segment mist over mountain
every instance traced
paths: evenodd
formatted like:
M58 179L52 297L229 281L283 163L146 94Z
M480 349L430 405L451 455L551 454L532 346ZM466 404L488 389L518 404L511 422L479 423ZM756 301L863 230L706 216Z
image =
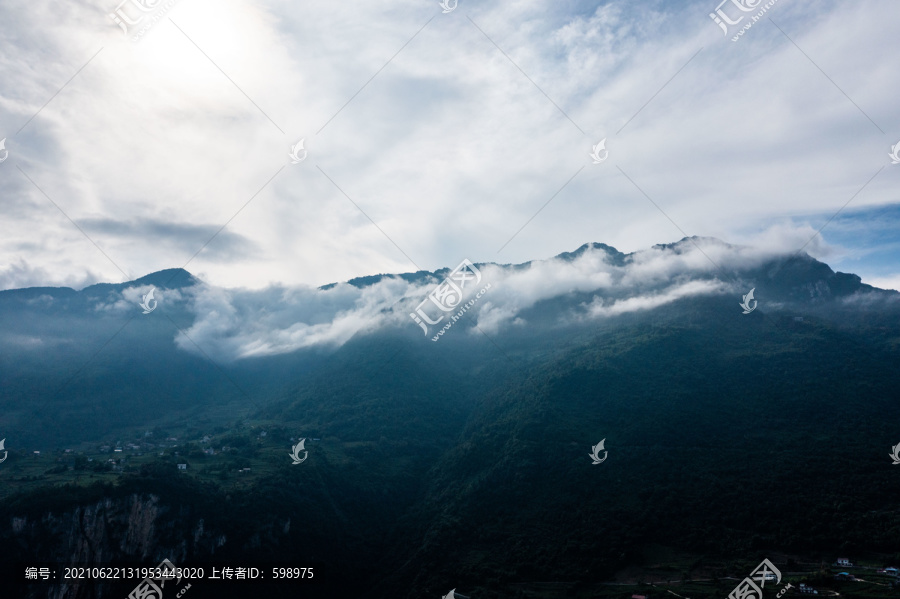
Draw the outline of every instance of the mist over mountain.
M431 272L377 275L315 288L222 289L209 286L181 269L161 271L131 282L69 288L30 288L0 292L0 434L11 454L0 470L0 543L33 560L114 559L194 561L215 557L261 555L321 563L333 592L406 597L437 596L456 586L496 597L513 596L535 580L567 581L569 596L591 596L598 584L629 568L647 567L651 546L693 557L688 570L726 577L761 553L833 560L835 551L897 554L899 481L887 457L900 415L900 293L873 288L804 254L772 254L707 238L688 238L627 255L597 242L549 259L514 265L480 264ZM450 279L462 286L453 311L435 312L431 296ZM309 461L293 466L287 454L298 438L306 438ZM99 585L84 585L66 597L111 597ZM609 459L594 465L587 454L603 438ZM119 461L107 467L110 447L130 446ZM420 309L434 324L415 322ZM173 476L182 461L188 473Z
M900 305L900 293L865 286L856 275L835 272L811 257L776 255L707 238L690 238L627 255L601 243L588 244L550 259L516 265L478 264L479 289L489 288L445 335L436 336L452 314L424 336L410 315L451 270L373 276L315 288L274 287L260 291L212 288L181 269L157 272L128 283L93 285L78 291L66 288L31 288L0 292L2 409L6 422L22 431L22 443L85 440L117 424L157 423L214 403L245 414L280 396L288 396L294 384L329 364L340 363L358 347L369 347L365 362L400 351L423 352L422 359L443 362L458 353L492 360L514 352L529 359L573 338L587 338L599 332L636 323L691 322L717 315L730 323L742 316L746 325L775 327L784 314L822 319L837 328L891 321ZM742 315L738 302L752 287L760 307L751 314ZM139 303L152 288L157 308L144 315ZM462 289L464 300L469 301L470 289ZM711 328L722 324L713 319L706 324Z

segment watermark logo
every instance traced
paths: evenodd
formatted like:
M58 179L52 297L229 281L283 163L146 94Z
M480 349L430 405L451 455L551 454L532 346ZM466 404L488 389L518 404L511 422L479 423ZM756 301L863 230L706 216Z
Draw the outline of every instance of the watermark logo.
M589 455L593 461L591 465L596 465L601 463L607 459L608 453L604 448L605 438L596 445L592 446L592 451ZM598 456L600 451L603 451L604 455L602 459Z
M293 453L289 454L293 461L292 465L302 464L308 457L308 451L305 450L305 438L301 438L295 446L292 446L292 452ZM303 451L304 455L302 459L298 456L300 451Z
M151 568L143 569L149 571L150 575L141 582L127 597L127 599L163 599L163 592L166 582L174 581L175 586L181 585L180 569L176 567L170 560L165 559L155 568ZM190 587L189 583L174 596L180 598Z
M440 5L442 9L443 14L449 13L456 9L458 5L458 0L441 0ZM452 590L451 593L452 596Z
M769 0L763 5L763 0L723 0L709 16L722 30L726 38L731 33L730 28L738 25L746 18L750 19L731 37L734 43L761 18L779 0ZM730 3L731 7L727 12L722 8ZM755 15L744 14L758 11Z
M896 444L898 445L892 447L892 452L890 455L893 461L893 465L900 464L900 443ZM0 449L2 449L2 442L0 442Z
M592 151L590 154L594 164L599 164L605 161L608 157L609 153L605 147L606 137L597 144L592 147Z
M768 559L764 559L762 563L751 573L750 578L760 583L760 587L763 588L766 582L774 579L776 584L780 583L781 579L781 573Z
M128 26L136 27L143 24L139 31L131 37L132 41L137 41L175 5L178 0L169 0L161 6L163 0L123 0L109 16L115 24L122 28L123 32L126 37L133 35ZM132 6L131 15L126 12L124 8L127 4Z
M301 162L306 158L308 154L303 145L305 138L303 138L295 145L291 147L291 151L289 154L292 160L292 164L297 164ZM301 157L300 152L303 152Z
M744 295L742 301L739 305L744 309L743 314L748 314L755 310L758 304L758 303L754 298L754 294L755 288L752 288L748 294ZM754 302L751 308L750 302Z
M3 138L0 142L0 151L2 151L2 157L0 157L0 163L4 162L8 157L9 153L7 149L6 151L5 144L6 138ZM898 144L898 147L900 147L900 144Z
M749 12L753 7L746 7L746 2L741 0L723 0L709 16L722 29L726 38L728 35L728 26L738 25L745 17L740 15L736 20L732 20L722 9L722 6L731 1L740 11Z
M148 314L155 310L158 304L158 303L154 298L154 294L155 288L151 288L149 292L143 296L142 301L139 305L144 310L143 314ZM150 302L152 302L152 307L150 306Z
M5 448L5 438L1 440L0 441L0 451L3 451L3 457L4 458L0 459L0 463L1 463L5 462L8 456L8 452ZM900 447L900 445L897 446Z
M129 33L127 25L137 25L143 20L144 16L142 15L136 20L134 20L121 8L132 0L123 0L116 8L113 12L107 15L123 30L123 34L127 37ZM146 9L139 3L137 3L137 7L146 13Z
M441 322L451 312L457 311L431 340L436 341L478 301L491 285L489 283L477 293L475 297L460 307L467 283L480 284L482 277L481 272L468 259L464 259L416 308L415 312L410 313L410 317L423 329L425 336L429 334L428 325L435 325ZM429 317L428 310L437 318Z
M892 164L900 164L900 141L896 145L892 146L889 156L892 160ZM0 148L2 148L2 142L0 142Z
M764 559L762 563L747 577L735 587L733 591L728 595L728 599L762 599L765 583L774 581L776 585L780 583L782 577L781 573L768 559ZM780 599L792 585L788 583L777 593L776 597Z

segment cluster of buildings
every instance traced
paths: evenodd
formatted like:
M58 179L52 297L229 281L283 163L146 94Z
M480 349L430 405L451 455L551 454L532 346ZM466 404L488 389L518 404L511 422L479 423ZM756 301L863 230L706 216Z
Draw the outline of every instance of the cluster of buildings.
M97 447L101 454L114 454L108 459L100 459L101 463L108 464L112 471L122 471L128 461L129 456L157 455L162 458L167 453L161 450L178 447L178 437L169 437L164 440L160 437L157 444L146 438L154 436L152 432L147 431L142 438L134 442L101 445ZM227 446L223 446L219 449L212 447L213 440L210 435L204 435L199 441L201 445L206 445L200 449L204 455L211 456L228 453L234 453L237 449ZM55 454L64 453L55 461L65 463L65 457L73 458L83 453L70 449L53 451ZM187 471L189 464L185 462L176 464L177 471ZM256 430L257 439L265 439L268 435L267 431ZM245 467L236 470L240 473L247 474L251 472L251 468ZM42 452L36 449L32 454L34 458L41 458ZM179 451L173 451L172 455L179 458ZM94 462L93 458L88 458L88 462ZM318 441L321 439L315 438L310 441ZM648 599L645 595L639 599Z
M890 576L897 577L900 572L897 567L888 567L876 570L876 574L882 574ZM835 580L853 581L858 579L848 572L840 572L834 575ZM833 565L839 567L844 567L851 568L855 565L847 558L841 557L836 560ZM900 579L894 583L894 586L900 586Z
M99 447L99 451L102 453L123 453L127 452L132 455L142 456L145 451L151 450L158 446L155 444L146 442L138 443L116 444L115 446L105 445ZM157 447L165 447L165 444L161 444Z

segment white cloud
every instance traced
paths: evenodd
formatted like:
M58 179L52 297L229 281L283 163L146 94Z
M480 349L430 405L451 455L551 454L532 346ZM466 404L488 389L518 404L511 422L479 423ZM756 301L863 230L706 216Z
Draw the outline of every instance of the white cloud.
M900 274L893 274L895 275L876 277L864 277L862 282L869 285L882 289L900 291Z
M443 16L436 2L262 2L183 0L138 43L128 42L105 14L116 6L82 2L46 6L12 0L2 7L4 53L0 60L0 138L7 137L11 158L0 166L4 217L0 224L0 288L124 280L118 268L137 275L185 264L224 223L229 225L187 265L215 286L267 289L276 284L313 286L374 273L439 268L460 260L522 262L596 240L630 251L688 235L707 235L778 251L800 247L813 227L770 224L834 213L881 167L900 130L889 129L900 117L900 77L891 54L900 5L866 0L852 5L830 1L796 0L778 3L769 14L817 64L813 64L769 22L758 24L734 44L707 17L714 3L658 3L653 8L619 0L566 12L550 0L464 6ZM349 313L342 328L302 327L241 351L264 352L305 343L343 339L360 324ZM853 200L853 207L897 203L896 170L885 170ZM468 19L475 22L573 120L574 126ZM590 165L590 146L606 136L611 158L602 165ZM103 50L17 135L17 131L101 46ZM301 137L306 139L307 161L291 166L286 152ZM702 47L702 51L617 135L618 130ZM827 249L828 228L805 249L820 258ZM58 209L80 224L107 223L103 229L85 228L99 251ZM647 277L667 276L647 253ZM332 116L383 66L383 70L331 121ZM816 68L818 64L854 101L850 101ZM691 256L690 268L703 268L704 256ZM530 223L498 254L498 249L532 217ZM885 138L854 102L889 133ZM17 170L17 165L41 187L40 192ZM523 280L523 293L540 296ZM10 267L25 260L33 270Z
M627 257L622 266L611 263L605 250L589 248L576 258L540 260L522 267L503 267L493 264L481 265L481 282L469 286L464 300L469 301L478 289L491 286L469 313L482 332L494 334L506 327L527 324L523 312L541 301L578 292L594 294L592 301L565 318L596 318L655 308L689 296L735 292L732 286L710 276L716 274L701 251L715 256L724 269L753 268L769 257L767 253L746 248L730 247L712 240L697 240L698 246L686 241L673 248L645 250ZM194 342L215 359L230 360L284 353L303 348L340 346L357 334L365 334L390 326L418 330L410 315L440 281L432 277L424 283L412 284L398 277L387 277L375 284L361 288L344 283L325 289L305 287L273 287L262 290L224 289L203 285L191 289L188 299L196 321L177 342L183 350L195 352Z
M99 275L89 270L81 271L71 262L63 263L72 266L76 273L68 274L59 273L46 268L29 264L22 256L11 259L11 263L0 267L0 289L11 289L31 287L62 286L76 288L82 288L97 280Z
M709 295L715 293L724 293L727 286L719 281L690 281L682 284L674 285L660 293L644 296L632 297L622 300L607 301L596 295L587 309L588 314L592 316L616 316L627 313L653 309L673 302L683 298L698 295Z

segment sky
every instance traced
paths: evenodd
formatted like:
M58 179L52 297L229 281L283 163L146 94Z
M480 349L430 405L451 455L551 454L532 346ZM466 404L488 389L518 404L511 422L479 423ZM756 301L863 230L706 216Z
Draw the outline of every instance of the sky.
M894 51L900 4L893 0L778 0L734 42L731 38L767 4L756 0L727 0L719 9L730 19L744 18L725 33L710 17L718 2L446 1L447 12L434 0L375 2L155 0L43 2L5 0L0 8L0 139L5 139L0 165L0 289L124 282L166 268L184 267L210 285L228 289L303 289L366 275L433 270L469 261L506 264L546 258L598 241L629 253L697 234L769 253L802 251L879 287L900 289L900 167L888 156L900 141L900 75ZM117 11L138 24L119 27L109 15Z

